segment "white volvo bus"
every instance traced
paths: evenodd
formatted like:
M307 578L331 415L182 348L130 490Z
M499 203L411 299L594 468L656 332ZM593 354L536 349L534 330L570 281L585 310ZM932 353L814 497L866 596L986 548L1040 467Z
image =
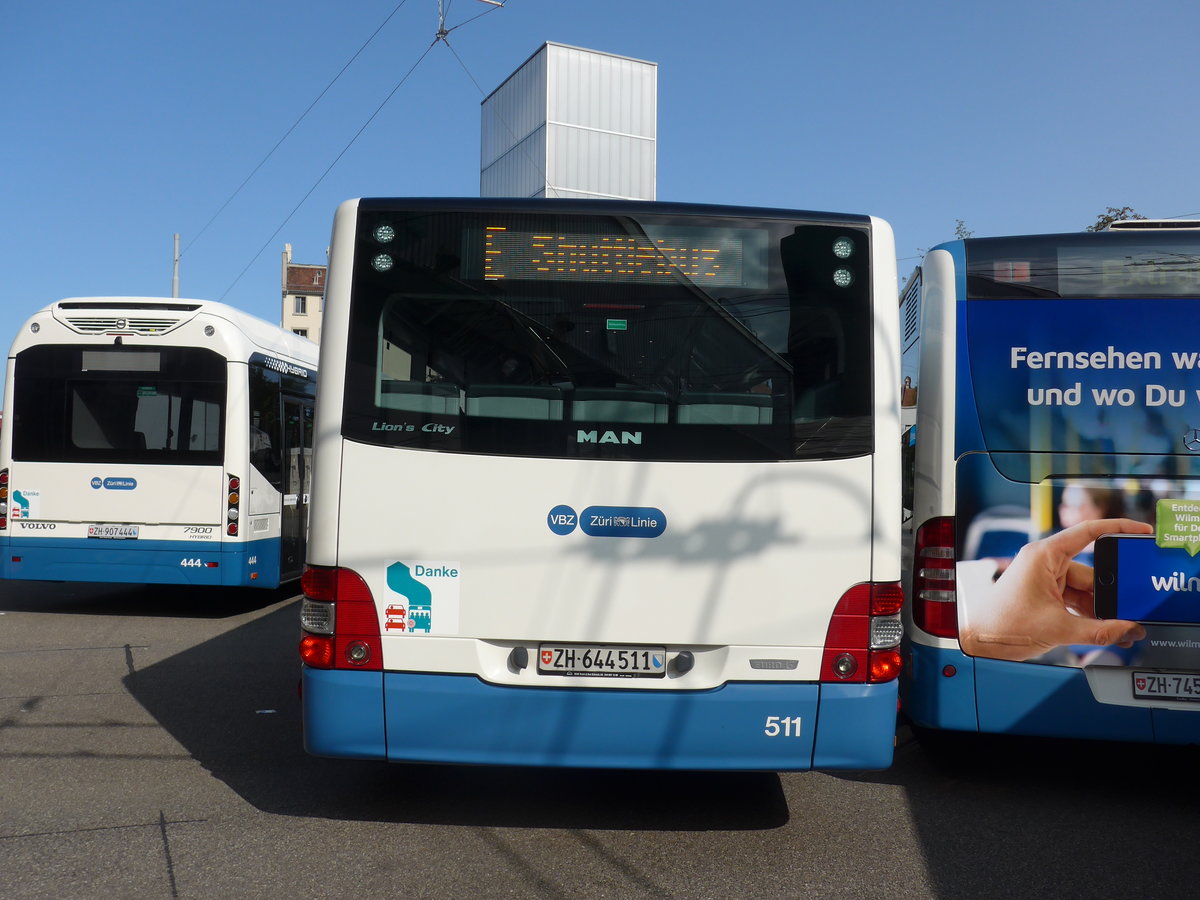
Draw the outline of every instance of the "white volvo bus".
M306 536L317 347L309 341L225 305L208 301L125 297L63 299L39 311L22 326L9 351L0 457L0 577L11 579L274 587L301 574Z

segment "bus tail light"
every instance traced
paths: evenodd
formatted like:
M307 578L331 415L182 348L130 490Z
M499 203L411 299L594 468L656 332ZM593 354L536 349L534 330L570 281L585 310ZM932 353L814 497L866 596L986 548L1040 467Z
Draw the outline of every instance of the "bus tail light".
M239 529L238 521L240 514L240 477L233 475L227 475L227 518L226 533L231 536L237 536Z
M302 662L315 668L382 670L382 649L378 616L373 595L360 575L348 568L308 566L304 572L301 583L304 596L301 607L301 623L304 633L299 649Z
M0 531L6 530L8 525L9 483L9 469L0 469Z
M876 683L889 681L899 676L901 661L898 647L903 633L899 614L904 599L903 590L898 582L864 583L853 586L841 597L831 618L824 647L820 680L827 683Z
M916 626L934 636L950 638L958 637L958 615L956 599L955 564L955 517L938 517L925 522L917 531L915 541L913 587L913 619Z

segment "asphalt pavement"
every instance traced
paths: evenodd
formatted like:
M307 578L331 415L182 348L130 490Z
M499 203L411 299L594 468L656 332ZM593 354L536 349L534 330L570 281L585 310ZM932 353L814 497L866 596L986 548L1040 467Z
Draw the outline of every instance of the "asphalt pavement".
M941 766L901 728L894 768L871 773L655 773L401 765L313 758L302 750L297 695L297 600L290 592L212 591L14 582L0 585L0 893L6 898L518 897L522 898L925 897L1177 897L1189 895L1200 880L1200 823L1190 781L1200 756L1195 749L1070 742L991 742L971 744Z

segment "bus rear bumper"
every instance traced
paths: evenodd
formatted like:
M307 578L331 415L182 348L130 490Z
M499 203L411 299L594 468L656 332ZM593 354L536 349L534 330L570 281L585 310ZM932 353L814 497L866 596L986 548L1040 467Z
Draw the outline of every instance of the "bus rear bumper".
M935 648L913 643L905 688L904 709L914 723L928 728L1038 737L1091 739L1170 744L1200 744L1200 703L1195 711L1097 702L1082 668L966 657L956 649Z
M9 538L0 541L0 579L113 583L277 587L279 582L279 542L278 538L237 544L224 544L208 541L105 540L80 538Z
M336 671L303 668L304 747L316 755L411 762L639 769L795 771L813 769L881 769L891 764L894 745L897 692L895 682L878 685L820 685L812 683L732 683L707 691L501 687L468 675Z

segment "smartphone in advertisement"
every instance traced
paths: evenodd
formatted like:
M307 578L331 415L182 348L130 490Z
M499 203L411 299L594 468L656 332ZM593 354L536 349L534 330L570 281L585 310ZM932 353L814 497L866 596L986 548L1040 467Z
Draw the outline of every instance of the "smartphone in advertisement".
M1191 557L1185 550L1158 548L1154 535L1111 534L1096 539L1094 554L1094 582L1095 614L1097 618L1122 619L1151 624L1200 625L1200 554Z

